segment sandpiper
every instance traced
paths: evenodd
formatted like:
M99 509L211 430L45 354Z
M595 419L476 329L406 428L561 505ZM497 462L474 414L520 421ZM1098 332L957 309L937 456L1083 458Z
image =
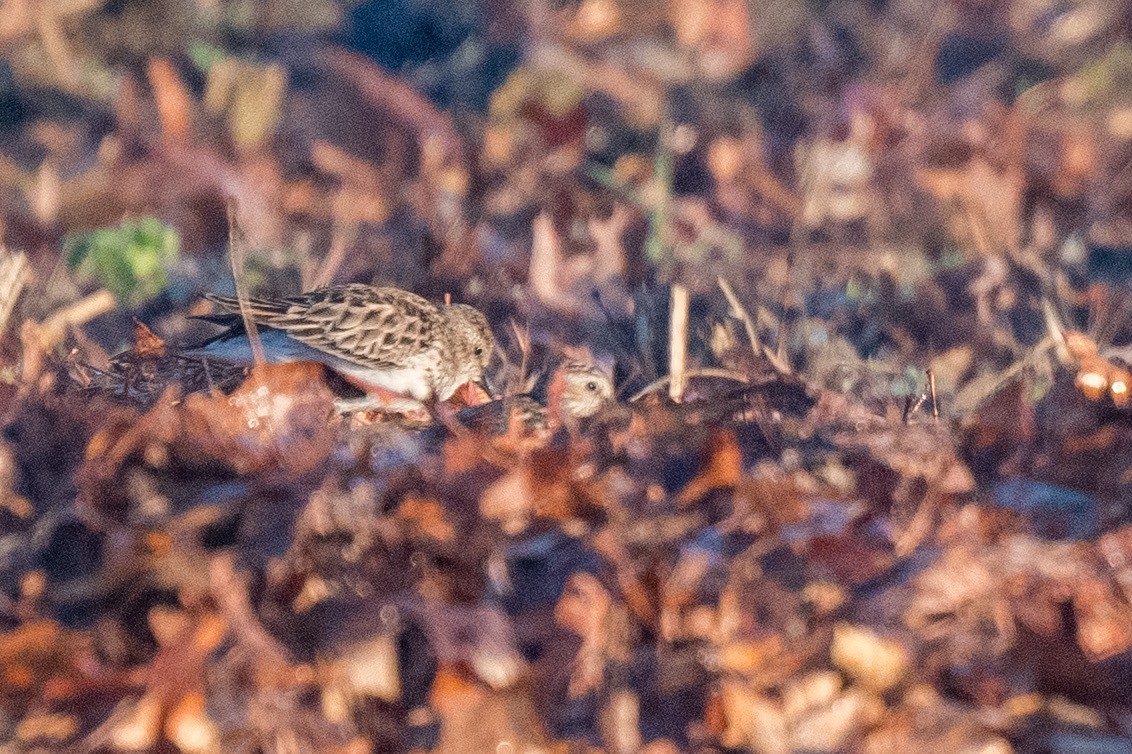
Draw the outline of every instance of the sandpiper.
M456 416L457 421L471 429L501 434L507 431L513 416L525 431L535 432L556 429L560 426L592 417L614 401L615 393L613 383L607 375L594 365L572 360L561 363L554 371L547 386L547 405L543 405L528 394L517 395L462 410Z
M339 401L340 411L380 407L395 410L412 410L431 400L445 401L466 383L482 384L485 369L493 354L495 341L486 317L473 307L460 304L437 306L413 293L396 288L347 283L318 289L300 295L276 299L248 299L245 309L258 328L266 359L272 362L317 361L367 393L367 398ZM206 294L206 298L226 311L217 315L201 317L230 329L188 353L243 364L252 364L252 349L240 315L240 304L236 298Z

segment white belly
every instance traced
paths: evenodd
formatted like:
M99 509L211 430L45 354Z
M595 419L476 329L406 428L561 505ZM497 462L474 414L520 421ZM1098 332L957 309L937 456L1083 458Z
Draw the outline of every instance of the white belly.
M346 377L363 389L367 386L376 387L396 393L411 396L419 401L430 397L432 390L426 373L420 369L405 368L382 370L369 369L333 358L334 363L323 360L325 364Z
M297 361L313 361L324 364L362 389L368 386L412 397L419 401L429 398L432 392L432 387L426 370L419 366L414 366L380 370L362 366L339 358L295 340L280 331L267 329L260 332L266 360L272 363L283 363ZM244 365L252 365L254 361L249 341L245 336L228 340L213 342L202 348L186 351L187 355L207 357Z

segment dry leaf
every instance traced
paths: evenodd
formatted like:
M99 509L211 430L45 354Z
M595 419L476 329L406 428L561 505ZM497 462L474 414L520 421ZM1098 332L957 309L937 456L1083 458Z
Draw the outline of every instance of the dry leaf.
M891 688L900 682L908 671L911 659L907 650L902 643L894 639L883 638L868 628L842 623L835 626L833 642L830 650L833 663L867 688L880 692Z

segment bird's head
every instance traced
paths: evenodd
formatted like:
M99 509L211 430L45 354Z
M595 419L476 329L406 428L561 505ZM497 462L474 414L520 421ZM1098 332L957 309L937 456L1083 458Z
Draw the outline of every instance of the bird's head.
M568 361L558 367L549 387L549 402L561 412L562 418L583 419L593 416L614 401L615 393L614 385L608 376L594 365L575 361Z
M445 336L451 345L453 359L456 372L457 385L469 382L475 382L482 385L485 371L495 352L496 342L489 324L483 313L470 306L462 304L446 305L443 310L446 330Z

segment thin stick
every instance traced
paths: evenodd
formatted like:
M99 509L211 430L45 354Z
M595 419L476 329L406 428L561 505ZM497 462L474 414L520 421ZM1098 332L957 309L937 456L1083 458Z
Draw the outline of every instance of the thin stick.
M740 320L743 324L754 354L756 358L761 354L761 349L755 326L749 314L740 302L733 289L723 276L718 276L717 281L719 286L729 303L732 317Z
M521 356L517 383L521 392L526 381L529 364L529 358L531 350L531 338L529 320L525 330L522 330L514 319L509 319L509 324L511 328Z
M784 286L782 302L782 315L780 319L780 325L776 334L775 354L780 363L787 364L785 349L787 341L787 331L788 301L790 294L790 284ZM793 275L795 258L795 252L792 250L787 253L787 278L788 284Z
M326 256L322 261L312 280L312 288L321 288L330 284L345 259L347 246L346 241L341 231L336 230L332 236L330 248Z
M11 314L20 295L24 289L30 277L30 273L26 256L23 252L10 253L0 245L0 334L6 331Z
M254 362L257 366L266 362L263 346L254 320L251 314L248 304L248 297L244 275L244 257L242 244L238 240L239 232L236 211L236 204L234 199L230 199L227 208L227 213L229 228L229 255L240 311L251 349Z
M928 397L926 394L920 394L914 403L911 395L907 396L906 399L902 417L902 422L908 425L912 414L918 412Z
M689 303L688 290L681 284L673 284L671 291L669 339L669 394L672 400L678 403L681 402L686 384Z
M1047 296L1043 296L1041 303L1043 315L1049 336L1053 339L1056 357L1061 365L1066 365L1073 363L1074 359L1067 346L1065 334L1065 328L1052 303ZM1100 332L1099 327L1096 332Z
M931 402L933 419L937 424L940 416L939 405L937 396L936 379L934 370L928 368L927 373Z
M101 289L74 303L55 312L37 327L44 350L53 349L64 337L69 327L77 327L114 309L117 303L113 295L107 289Z
M258 619L250 602L246 581L235 569L234 557L230 552L212 557L209 567L209 590L221 613L228 621L232 628L234 636L256 654L261 661L287 666L291 659L286 648L267 631Z

